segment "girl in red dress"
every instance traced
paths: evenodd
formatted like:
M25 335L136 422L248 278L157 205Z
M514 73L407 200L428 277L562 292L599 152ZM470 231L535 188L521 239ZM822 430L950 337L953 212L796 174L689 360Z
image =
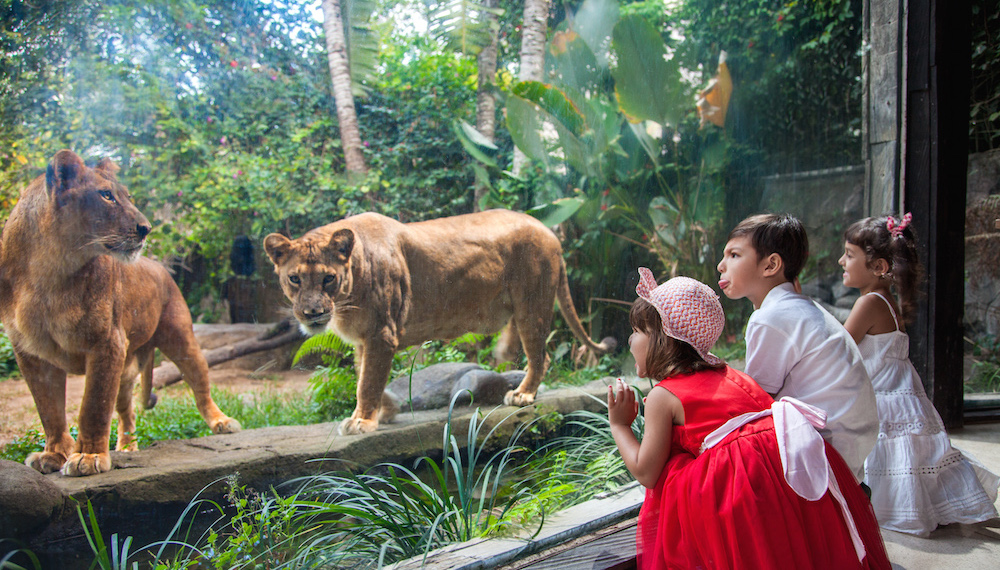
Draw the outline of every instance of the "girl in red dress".
M629 341L639 376L660 380L645 399L645 430L640 444L630 427L639 411L634 392L620 379L609 388L608 403L612 434L628 469L648 491L637 522L637 563L641 569L810 569L891 568L869 500L842 458L814 429L825 423L824 411L787 397L777 403L752 380L709 353L725 325L723 310L713 290L696 280L680 276L658 286L649 269L639 268L640 281L629 319L634 332Z

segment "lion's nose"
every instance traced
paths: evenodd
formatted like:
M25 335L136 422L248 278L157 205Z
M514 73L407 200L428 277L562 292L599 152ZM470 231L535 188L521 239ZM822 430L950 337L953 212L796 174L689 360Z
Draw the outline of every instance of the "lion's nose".
M317 307L315 308L309 308L302 310L303 314L307 317L312 318L324 315L326 312L324 309Z
M151 230L151 226L147 224L143 224L139 223L141 224L137 224L136 231L139 237L139 239L143 239L149 234Z

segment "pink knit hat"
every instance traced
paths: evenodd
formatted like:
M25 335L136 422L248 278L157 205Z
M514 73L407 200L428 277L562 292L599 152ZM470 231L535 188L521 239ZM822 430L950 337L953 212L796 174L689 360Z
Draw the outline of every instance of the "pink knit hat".
M639 267L640 280L635 290L638 296L652 304L661 317L663 331L666 335L691 345L706 362L712 365L721 364L722 360L708 352L721 335L725 321L724 313L717 295L706 285L694 279L686 277L675 277L658 286L652 273L648 268Z

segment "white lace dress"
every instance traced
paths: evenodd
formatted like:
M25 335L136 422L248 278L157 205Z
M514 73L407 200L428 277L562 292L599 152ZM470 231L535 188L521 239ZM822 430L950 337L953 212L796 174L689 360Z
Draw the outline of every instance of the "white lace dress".
M975 523L999 516L994 506L1000 480L973 457L952 446L941 419L925 392L920 379L908 357L909 340L907 334L898 330L897 319L897 331L865 336L858 346L874 387L880 422L878 439L865 464L865 481L871 489L871 501L881 528L925 537L939 525L954 523Z

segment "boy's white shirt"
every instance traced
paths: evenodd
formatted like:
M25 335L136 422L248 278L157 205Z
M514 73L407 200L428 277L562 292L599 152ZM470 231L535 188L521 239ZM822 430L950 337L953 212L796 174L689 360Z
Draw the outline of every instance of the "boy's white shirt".
M845 328L823 308L807 296L796 293L791 282L775 286L765 297L759 309L753 312L747 325L746 338L747 351L745 372L776 399L789 396L823 409L828 414L826 427L819 430L823 437L834 446L861 482L864 476L864 461L873 448L878 435L878 417L874 391L857 346Z

